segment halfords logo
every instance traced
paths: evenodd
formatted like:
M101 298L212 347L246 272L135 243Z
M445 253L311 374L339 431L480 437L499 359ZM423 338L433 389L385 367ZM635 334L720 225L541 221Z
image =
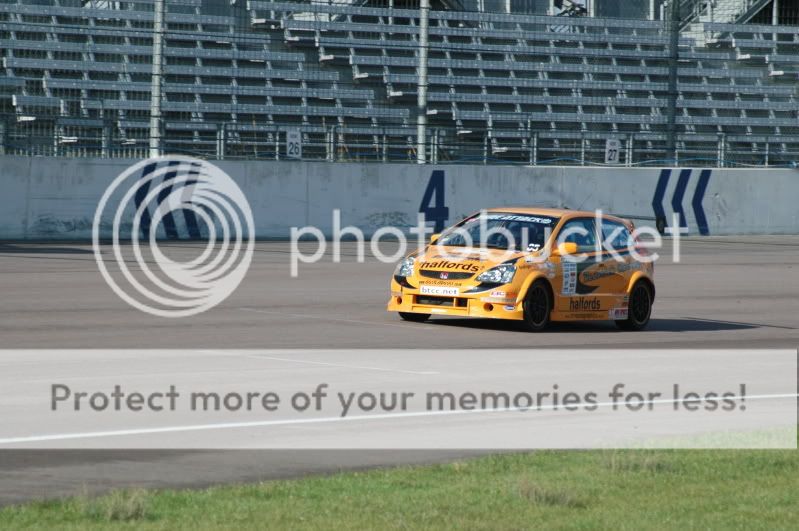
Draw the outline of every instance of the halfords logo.
M595 298L590 298L581 297L577 298L572 298L569 303L570 311L597 311L601 310L601 305L599 299Z
M441 260L443 261L431 262L424 262L420 265L422 269L438 269L455 270L476 273L481 269L477 265L466 263L458 263Z
M600 270L602 271L588 272L583 273L582 278L582 282L591 282L614 275L616 272L612 270Z

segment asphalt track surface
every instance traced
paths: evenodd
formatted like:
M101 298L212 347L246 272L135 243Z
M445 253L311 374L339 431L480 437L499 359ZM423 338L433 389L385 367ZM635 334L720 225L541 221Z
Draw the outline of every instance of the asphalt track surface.
M259 242L249 273L235 294L214 310L188 319L170 320L150 316L128 306L108 288L98 271L90 245L57 243L43 244L0 243L0 347L5 348L114 348L249 349L480 348L792 348L799 347L799 236L713 237L683 240L681 263L672 263L667 248L656 267L657 295L651 327L644 333L621 333L610 323L553 325L546 333L528 334L512 323L439 317L423 325L406 323L384 311L392 265L377 262L355 263L355 249L345 243L343 264L332 263L328 254L318 264L301 264L299 279L289 277L289 244L282 242ZM300 451L68 450L0 450L0 504L128 486L187 487L333 472L344 469L442 461L474 454L462 451L406 451L304 450ZM170 244L174 257L195 256L198 244ZM45 379L52 367L42 366L41 375ZM354 367L353 378L363 377Z

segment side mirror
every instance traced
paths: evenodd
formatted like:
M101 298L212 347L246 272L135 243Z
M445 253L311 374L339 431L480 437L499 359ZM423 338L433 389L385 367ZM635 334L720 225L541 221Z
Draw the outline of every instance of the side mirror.
M430 238L430 243L431 245L435 244L440 237L442 235L439 233L437 234L432 234Z
M559 244L554 254L557 256L564 256L577 255L579 248L577 244L573 242L565 242Z

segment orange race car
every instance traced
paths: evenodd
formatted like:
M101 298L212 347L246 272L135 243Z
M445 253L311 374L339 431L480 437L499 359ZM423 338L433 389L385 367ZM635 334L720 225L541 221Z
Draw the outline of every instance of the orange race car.
M624 330L643 330L649 322L655 295L653 256L637 243L632 222L618 217L570 210L535 208L501 208L488 210L468 217L453 227L433 237L425 249L411 254L398 265L391 281L391 296L387 309L398 313L403 320L423 322L433 314L516 320L532 331L543 330L550 321L611 320Z

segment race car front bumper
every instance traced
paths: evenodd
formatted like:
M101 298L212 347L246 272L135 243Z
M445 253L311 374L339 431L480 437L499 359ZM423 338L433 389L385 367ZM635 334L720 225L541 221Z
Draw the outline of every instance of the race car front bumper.
M399 312L412 313L500 319L513 320L523 320L523 310L521 301L517 300L517 294L510 291L510 286L500 286L487 291L476 293L468 293L460 292L456 295L434 295L422 293L420 289L413 289L400 286L396 281L392 281L391 297L388 302L387 310Z

